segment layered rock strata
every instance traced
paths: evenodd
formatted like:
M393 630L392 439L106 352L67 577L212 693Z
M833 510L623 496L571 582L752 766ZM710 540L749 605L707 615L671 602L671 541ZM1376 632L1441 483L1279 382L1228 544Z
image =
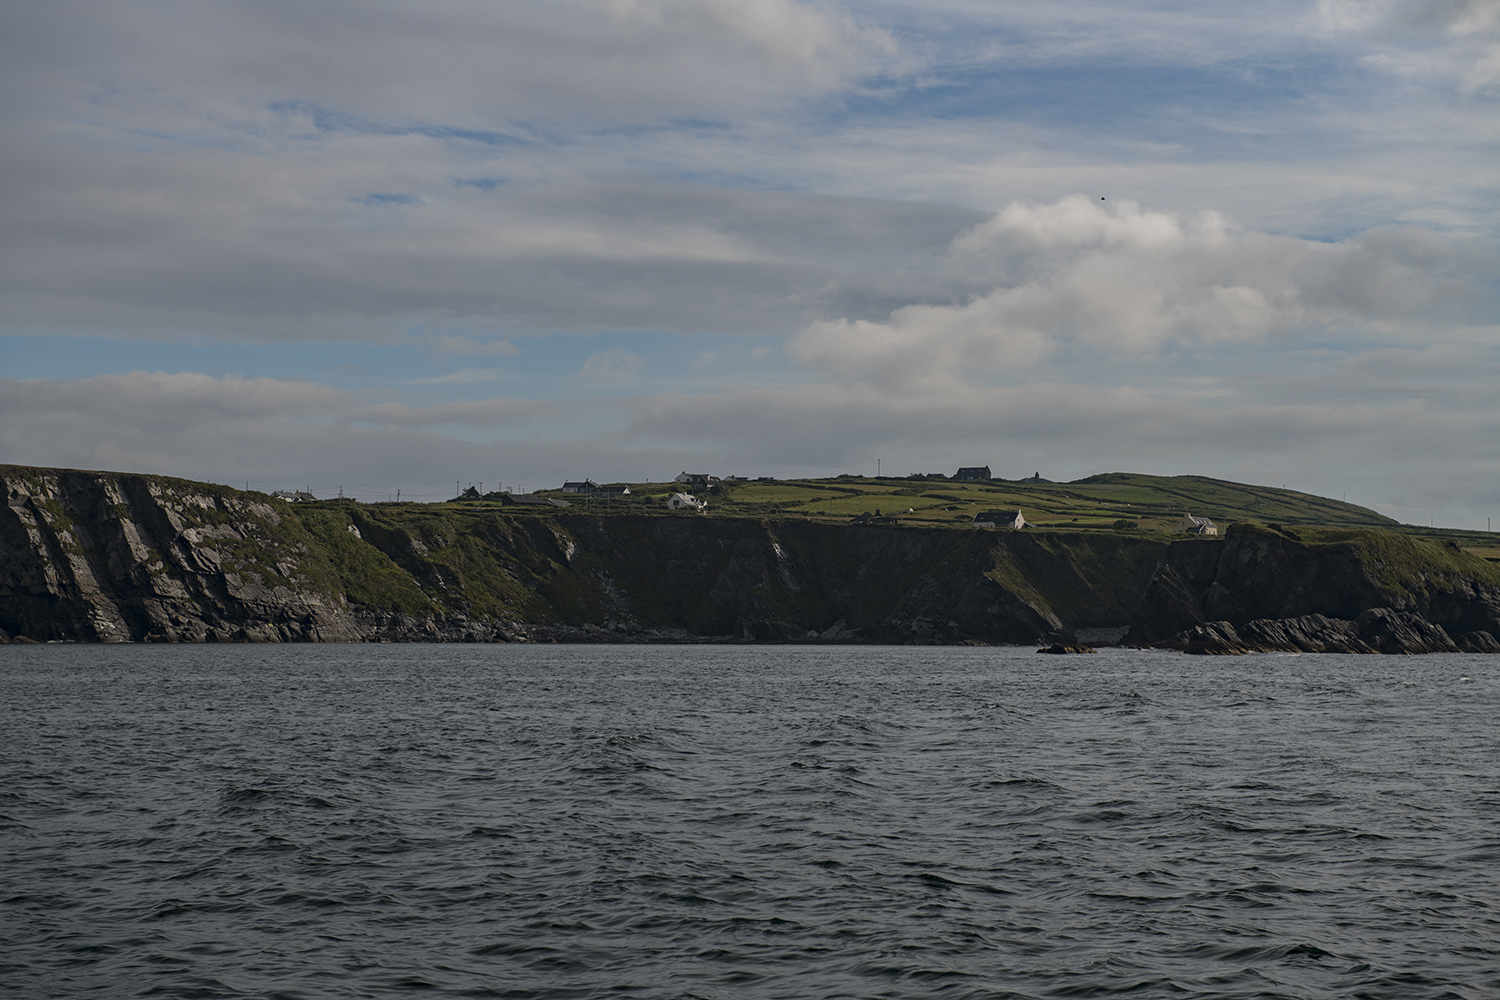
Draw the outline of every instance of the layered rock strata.
M1473 631L1451 636L1441 627L1413 613L1381 608L1368 610L1354 620L1334 619L1317 614L1288 619L1263 619L1251 621L1238 628L1226 621L1200 624L1158 645L1194 654L1233 655L1255 652L1368 653L1403 654L1447 652L1500 652L1500 644L1489 631Z
M1059 645L1060 650L1118 642L1171 646L1195 652L1278 650L1373 652L1500 649L1500 572L1480 559L1431 543L1378 531L1326 532L1306 542L1295 531L1241 523L1223 538L1182 540L1107 532L996 533L977 529L628 513L529 512L479 506L286 502L224 487L154 476L0 467L0 641L118 641L747 642Z
M1296 530L1241 522L1233 525L1223 540L1174 542L1167 550L1144 591L1126 642L1133 645L1156 645L1205 653L1254 651L1387 652L1491 651L1500 646L1500 574L1481 560L1445 545L1379 531L1326 532L1316 541L1305 541Z
M0 467L0 637L56 641L444 641L1026 643L1067 638L1072 624L1106 628L1125 621L1154 564L1160 543L1100 536L1084 546L964 529L935 530L750 519L522 512L419 505L289 504L257 494L162 477Z

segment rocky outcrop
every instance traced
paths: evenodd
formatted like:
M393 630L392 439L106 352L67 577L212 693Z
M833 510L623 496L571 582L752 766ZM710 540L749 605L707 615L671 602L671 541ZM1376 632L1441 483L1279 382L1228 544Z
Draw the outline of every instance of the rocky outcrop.
M1163 645L1206 653L1257 650L1296 650L1314 652L1417 652L1485 648L1500 631L1500 584L1492 567L1449 546L1382 531L1353 530L1307 542L1295 530L1242 522L1232 526L1225 538L1173 542L1147 585L1126 642L1137 645Z
M156 477L126 476L67 471L6 469L0 485L0 629L12 636L89 641L341 641L357 637L363 626L339 595L317 584L316 552L305 532L286 524L272 503L230 490Z
M1352 621L1313 615L1294 619L1254 620L1238 628L1226 621L1199 624L1158 645L1201 655L1235 655L1254 652L1364 653L1407 654L1447 652L1500 652L1500 644L1490 632L1471 632L1452 637L1443 628L1415 614L1383 608L1368 610Z

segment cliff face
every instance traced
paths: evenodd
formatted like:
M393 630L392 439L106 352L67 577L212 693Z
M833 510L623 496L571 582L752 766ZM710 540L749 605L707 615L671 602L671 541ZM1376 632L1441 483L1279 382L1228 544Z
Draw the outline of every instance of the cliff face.
M1500 573L1482 561L1428 543L1375 531L1305 542L1287 531L1237 524L1226 538L1168 543L1157 537L1095 532L1041 533L658 515L533 514L427 505L289 504L233 489L160 477L0 467L0 639L99 641L795 641L911 643L1021 643L1074 638L1080 630L1133 627L1128 641L1153 644L1208 622L1246 623L1314 615L1351 620L1373 607L1424 616L1456 633L1484 630L1500 636Z
M0 471L0 628L12 636L111 642L154 638L208 641L254 638L264 640L342 640L359 634L347 605L325 581L315 544L301 525L289 521L269 503L235 491L152 477L8 468Z
M1372 530L1298 531L1243 522L1233 525L1224 539L1172 542L1145 588L1127 642L1142 644L1162 642L1212 622L1242 627L1251 623L1319 616L1348 623L1375 609L1390 609L1433 624L1454 635L1483 631L1500 637L1500 572L1481 559L1436 542ZM1300 648L1274 644L1271 648Z
M94 641L354 641L358 640L831 641L915 643L1031 642L1078 627L1124 625L1164 546L1156 540L1099 535L1033 537L969 529L939 530L683 516L544 516L414 505L288 504L236 490L159 477L0 467L0 637Z

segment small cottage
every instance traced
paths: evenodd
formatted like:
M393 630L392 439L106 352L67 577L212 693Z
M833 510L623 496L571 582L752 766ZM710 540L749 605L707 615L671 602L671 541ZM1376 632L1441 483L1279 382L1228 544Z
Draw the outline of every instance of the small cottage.
M701 511L707 509L707 503L699 500L692 495L681 493L674 493L667 499L667 506L673 510L688 509Z
M980 527L999 528L1019 530L1027 526L1028 522L1024 518L1020 510L1006 510L1002 511L988 511L975 514L971 526Z
M1217 536L1219 532L1216 524L1207 518L1185 513L1183 518L1171 529L1175 532L1209 536Z
M991 472L989 466L982 466L980 467L963 467L958 469L954 478L957 480L987 480L991 478Z
M599 485L590 479L585 479L587 480L574 482L565 482L562 487L562 492L567 493L585 495L589 495L594 493L599 490Z

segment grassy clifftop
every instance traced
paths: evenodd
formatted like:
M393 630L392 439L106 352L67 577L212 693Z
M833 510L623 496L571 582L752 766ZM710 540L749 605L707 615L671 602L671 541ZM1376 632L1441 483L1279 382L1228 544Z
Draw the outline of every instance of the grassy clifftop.
M1288 490L1240 484L1198 476L1163 477L1112 472L1069 483L844 477L829 479L722 483L701 497L709 502L708 516L802 517L844 519L866 512L894 516L908 523L931 526L968 522L977 511L1018 507L1035 526L1109 530L1117 520L1134 521L1141 530L1164 530L1187 513L1209 517L1221 525L1242 520L1308 525L1398 527L1397 522L1360 506ZM632 498L595 502L587 509L647 511L664 508L667 495L681 486L631 483Z
M0 632L55 639L279 640L525 638L531 628L562 638L590 629L617 635L888 642L1027 642L1044 635L1137 624L1152 607L1151 629L1173 635L1186 622L1326 613L1345 617L1371 606L1409 607L1442 620L1464 618L1470 605L1500 600L1500 568L1449 541L1393 534L1373 512L1307 497L1202 479L1107 476L1071 484L870 480L730 484L712 496L709 514L668 512L663 501L668 486L645 486L627 500L535 509L472 501L437 504L288 503L259 494L164 477L0 467ZM1037 529L1014 532L970 527L974 511L1020 505ZM1164 530L1187 511L1234 524L1227 538L1187 538ZM854 523L851 516L879 509L886 518Z

